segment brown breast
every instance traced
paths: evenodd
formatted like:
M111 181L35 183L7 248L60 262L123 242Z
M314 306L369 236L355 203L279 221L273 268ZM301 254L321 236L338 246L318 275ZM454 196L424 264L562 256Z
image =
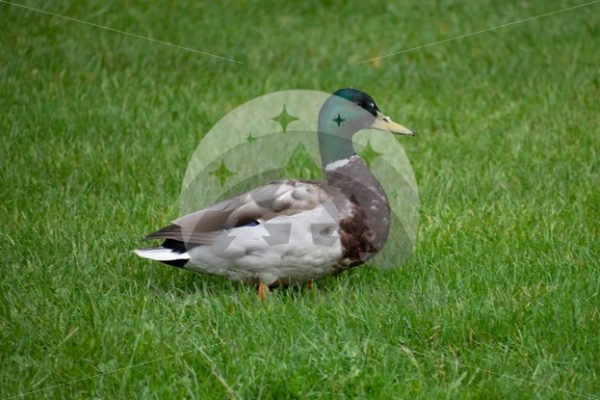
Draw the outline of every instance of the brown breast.
M326 171L328 184L339 188L350 201L351 205L349 212L341 218L339 231L343 252L343 258L340 262L342 268L347 268L359 265L370 259L380 251L386 243L390 229L390 208L388 199L383 188L361 158L357 156L349 158L349 162L333 170Z

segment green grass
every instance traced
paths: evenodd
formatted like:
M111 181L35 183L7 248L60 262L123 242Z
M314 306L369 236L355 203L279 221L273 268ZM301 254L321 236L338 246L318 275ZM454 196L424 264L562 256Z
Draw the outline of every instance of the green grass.
M578 4L574 1L423 1L376 4L371 1L281 4L277 2L183 3L27 1L28 5L240 60L242 66L0 3L0 223L0 399L36 391L28 398L333 398L574 398L577 394L600 396L600 192L600 107L600 4L365 64L356 61ZM176 217L180 185L188 160L204 132L237 105L271 91L299 88L329 91L351 85L368 91L389 114L420 133L414 140L402 140L416 174L421 196L421 224L416 252L407 263L391 271L362 268L319 282L316 290L277 290L265 305L258 302L253 288L144 261L131 254L140 237Z

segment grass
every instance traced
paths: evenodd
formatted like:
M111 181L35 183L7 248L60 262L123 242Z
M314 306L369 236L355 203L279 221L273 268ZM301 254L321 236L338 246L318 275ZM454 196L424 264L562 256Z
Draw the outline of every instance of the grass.
M61 2L27 1L27 5L240 60L238 65L0 3L0 158L0 254L0 398L247 398L280 399L348 397L359 398L568 398L600 396L600 265L599 192L600 4L590 6L377 61L355 64L364 59L578 4L574 1L436 1L295 3L231 1L217 3ZM271 91L299 88L329 91L351 85L368 91L388 113L419 132L417 139L403 141L419 182L422 209L418 246L410 261L392 271L362 268L319 282L316 290L278 290L265 305L258 302L253 288L144 261L131 254L140 237L176 217L179 190L188 159L204 133L234 106Z

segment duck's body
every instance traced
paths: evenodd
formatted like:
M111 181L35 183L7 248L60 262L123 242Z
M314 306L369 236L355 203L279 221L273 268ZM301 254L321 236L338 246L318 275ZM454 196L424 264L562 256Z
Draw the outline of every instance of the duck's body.
M326 276L342 268L339 264L343 254L340 238L336 233L341 219L347 217L350 205L340 192L315 182L291 181L276 181L247 193L177 220L170 226L151 235L152 238L167 238L175 242L168 242L165 247L176 247L169 244L189 243L179 249L173 248L171 258L183 261L179 266L196 271L225 276L233 280L240 280L248 283L283 284L306 281ZM197 226L208 226L209 232L200 232ZM221 229L215 230L217 224Z
M172 224L148 236L149 239L167 239L161 248L136 250L138 255L162 261L168 264L196 271L218 275L249 283L288 284L318 279L363 263L383 247L390 229L390 211L385 194L360 157L352 156L348 161L325 170L329 180L337 185L295 180L276 181L252 191L175 220ZM363 173L361 181L369 181L369 186L357 187L354 179L348 178ZM360 207L368 202L370 207Z
M404 134L413 134L381 114L370 96L353 89L344 89L337 92L324 104L319 117L319 137L324 170L327 182L288 180L272 182L246 193L177 219L170 225L149 235L147 239L164 239L162 247L136 250L137 255L195 271L224 276L234 280L267 285L288 284L315 280L364 263L383 248L390 230L390 209L386 194L363 160L353 152L351 137L365 124L365 119L379 121L380 127L371 121L371 126ZM342 128L339 119L331 119L332 112L346 115L349 122ZM363 112L352 109L348 102Z

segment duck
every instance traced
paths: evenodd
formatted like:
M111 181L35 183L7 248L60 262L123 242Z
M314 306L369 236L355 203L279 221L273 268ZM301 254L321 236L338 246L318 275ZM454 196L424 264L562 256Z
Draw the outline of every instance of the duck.
M303 283L310 285L316 280L362 265L383 249L390 232L391 218L388 198L382 186L353 146L353 136L361 130L372 129L396 135L416 136L414 132L382 113L373 98L363 91L353 88L344 88L335 91L325 100L318 114L317 135L324 181L287 179L277 180L176 219L166 226L146 236L145 240L162 240L158 246L133 250L138 256L176 267L201 273L216 275L257 286L259 299L265 299L272 287Z

